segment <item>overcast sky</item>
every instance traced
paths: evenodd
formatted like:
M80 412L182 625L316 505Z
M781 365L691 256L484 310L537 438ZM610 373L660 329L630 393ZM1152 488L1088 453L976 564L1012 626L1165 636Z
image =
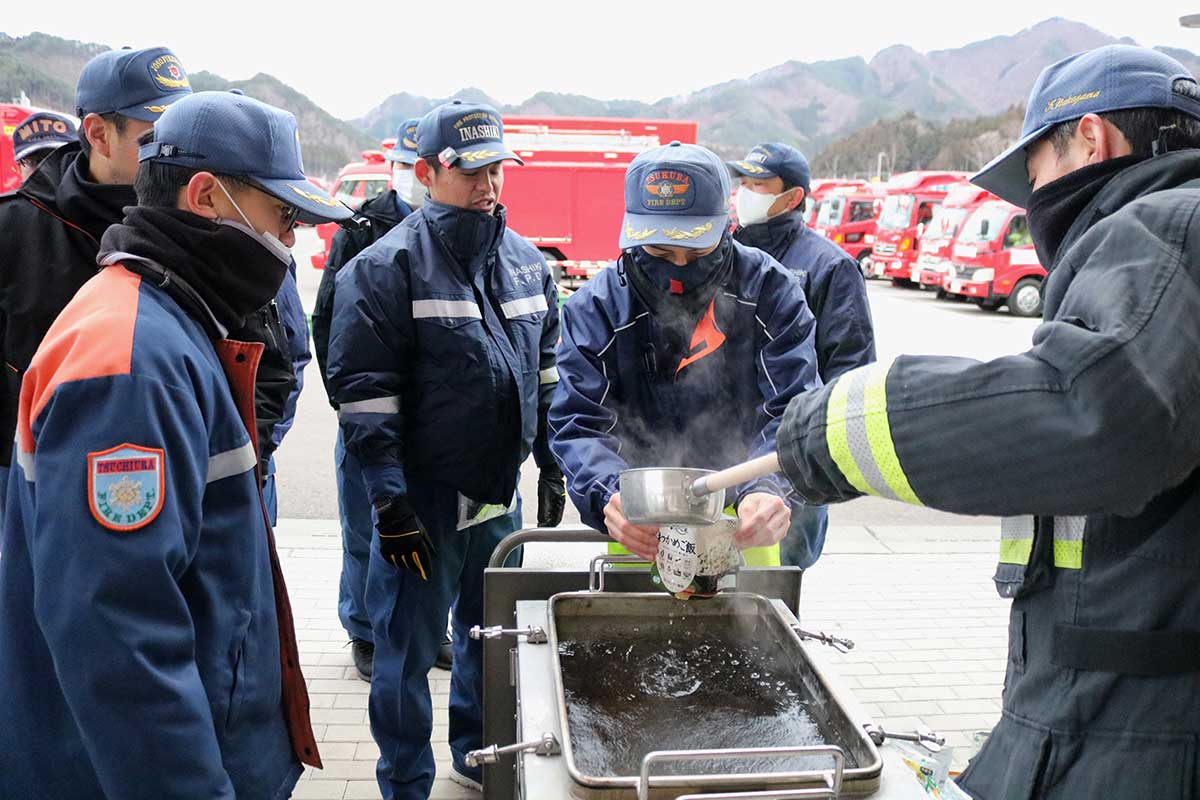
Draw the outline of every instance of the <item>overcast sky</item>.
M891 44L906 44L920 51L952 48L997 35L1011 34L1054 15L1082 22L1114 37L1128 36L1147 46L1166 45L1200 52L1200 30L1183 29L1177 22L1182 13L1200 12L1200 1L1152 0L1145 4L1091 0L871 1L754 0L722 3L645 0L469 0L312 3L214 0L198 3L59 0L54 3L10 3L0 18L0 30L17 37L35 31L118 47L168 45L191 71L208 70L233 80L268 71L339 117L359 117L390 94L402 91L439 98L473 84L501 101L517 103L539 90L651 101L753 73L791 59L808 61L872 55Z

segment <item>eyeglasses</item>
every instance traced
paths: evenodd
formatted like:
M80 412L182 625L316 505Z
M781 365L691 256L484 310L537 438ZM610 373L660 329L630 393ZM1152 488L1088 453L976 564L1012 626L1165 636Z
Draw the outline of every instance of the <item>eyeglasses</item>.
M294 206L282 205L280 209L281 218L284 228L284 232L291 231L297 223L300 209Z

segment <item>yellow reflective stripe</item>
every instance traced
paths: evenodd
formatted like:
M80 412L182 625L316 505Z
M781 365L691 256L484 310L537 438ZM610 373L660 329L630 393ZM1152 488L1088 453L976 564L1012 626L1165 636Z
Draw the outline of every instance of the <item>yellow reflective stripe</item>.
M911 504L923 505L911 487L899 462L891 436L887 412L886 381L888 370L876 368L869 377L865 390L863 415L865 420L868 440L876 463L882 476L898 499Z
M1053 545L1054 561L1055 567L1067 569L1082 569L1082 563L1083 541L1060 541L1056 540Z
M826 421L826 443L830 456L852 487L864 494L877 494L872 489L856 463L850 445L847 427L846 415L849 391L853 372L844 375L837 379L832 386L827 404Z
M1009 564L1024 565L1028 564L1031 554L1033 542L1032 538L1025 539L1000 539L999 562Z

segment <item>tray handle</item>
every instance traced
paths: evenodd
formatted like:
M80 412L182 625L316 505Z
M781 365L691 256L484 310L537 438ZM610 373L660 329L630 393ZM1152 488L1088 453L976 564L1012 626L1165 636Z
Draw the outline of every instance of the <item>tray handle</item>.
M613 564L647 564L647 559L634 555L624 555L602 554L592 558L589 567L589 592L604 592L604 575L607 567Z
M772 798L826 798L834 800L840 795L845 764L845 755L843 749L834 745L800 746L696 750L652 751L643 758L637 790L637 800L649 800L651 767L656 763L706 759L724 759L765 756L807 755L833 757L834 764L831 770L806 771L778 773L778 777L791 780L807 780L819 778L827 785L823 788L746 792L733 792L722 795L707 794L683 796L677 799L702 797L706 800L745 798L754 798L765 800ZM715 779L726 779L737 776L731 775L700 776L697 788L702 789L704 784Z

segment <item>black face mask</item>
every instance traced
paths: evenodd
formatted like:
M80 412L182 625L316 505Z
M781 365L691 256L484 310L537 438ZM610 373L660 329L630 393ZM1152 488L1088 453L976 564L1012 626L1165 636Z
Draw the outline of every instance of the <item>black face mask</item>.
M277 294L289 267L255 239L234 227L222 225L181 210L166 208L131 207L127 209L124 221L109 228L104 234L100 255L102 262L109 253L127 253L151 260L163 269L152 269L134 260L128 261L126 266L159 284L214 334L224 335L212 329L203 307L197 307L196 297L226 331L242 328L245 318L272 300ZM181 291L177 286L181 279L184 285Z
M652 255L640 247L633 252L633 258L654 289L660 292L677 295L689 295L710 284L714 274L718 273L729 259L732 248L730 237L727 233L713 251L682 266Z
M1081 213L1107 183L1118 173L1142 160L1139 156L1130 155L1089 165L1067 174L1038 189L1031 194L1027 210L1027 218L1031 237L1040 262L1048 272L1053 268L1063 240Z

